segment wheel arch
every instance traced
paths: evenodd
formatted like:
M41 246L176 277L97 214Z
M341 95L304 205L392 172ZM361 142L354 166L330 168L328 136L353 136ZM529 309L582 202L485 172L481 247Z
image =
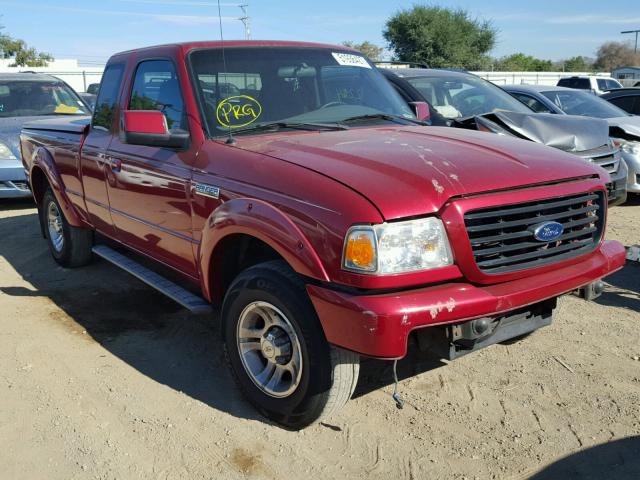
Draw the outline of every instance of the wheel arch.
M308 240L300 229L286 214L270 204L256 199L237 198L224 203L209 216L202 234L198 257L203 293L208 300L217 303L221 302L227 287L239 272L262 261L282 259L295 271L301 275L323 281L329 281L327 273L318 256Z
M75 227L86 227L85 223L68 197L63 182L51 153L45 147L39 147L33 152L31 166L29 173L30 183L31 188L38 207L40 207L44 193L49 186L59 204L68 223Z

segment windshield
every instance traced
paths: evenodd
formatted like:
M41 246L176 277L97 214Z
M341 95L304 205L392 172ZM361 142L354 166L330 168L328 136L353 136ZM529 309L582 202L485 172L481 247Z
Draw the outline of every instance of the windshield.
M587 116L605 119L626 116L630 114L612 104L590 93L576 90L558 90L556 91L546 91L541 93L546 97L565 113L571 115Z
M70 115L86 115L91 113L72 89L62 82L50 81L1 81L0 86L0 117L40 116L61 114Z
M471 75L451 75L453 76L415 77L409 77L405 79L418 90L428 103L446 118L451 119L465 118L497 111L510 111L524 113L533 113L530 109L498 87L478 77Z
M221 49L205 49L192 52L189 59L199 92L199 98L210 133L214 136L225 135L231 129L247 129L275 122L315 124L335 124L358 116L384 114L415 122L415 117L407 105L381 74L365 57L354 53L328 49L301 47L284 47L262 48L243 47L225 49L226 70ZM382 117L360 118L361 122L386 122L391 121Z

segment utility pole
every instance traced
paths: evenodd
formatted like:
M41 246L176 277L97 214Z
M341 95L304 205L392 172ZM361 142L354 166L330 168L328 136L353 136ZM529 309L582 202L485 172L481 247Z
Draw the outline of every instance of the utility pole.
M243 14L244 15L238 19L243 23L245 30L245 39L249 40L251 38L250 23L250 18L248 14L248 4L239 4L241 5L237 5L241 8Z
M637 53L638 47L638 35L640 31L640 29L638 30L622 31L621 34L635 34L635 44L634 53Z

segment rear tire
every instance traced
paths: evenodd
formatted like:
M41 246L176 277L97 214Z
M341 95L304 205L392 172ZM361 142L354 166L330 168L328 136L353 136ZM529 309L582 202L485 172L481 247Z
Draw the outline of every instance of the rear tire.
M248 400L263 415L289 429L301 429L338 411L350 398L356 386L359 370L359 355L329 345L301 278L282 261L270 261L251 267L240 274L231 285L225 297L222 310L223 332L226 357L239 388Z
M41 220L49 248L53 257L61 266L69 268L77 267L89 264L92 258L93 231L76 227L69 225L58 202L49 187L44 194L40 210Z

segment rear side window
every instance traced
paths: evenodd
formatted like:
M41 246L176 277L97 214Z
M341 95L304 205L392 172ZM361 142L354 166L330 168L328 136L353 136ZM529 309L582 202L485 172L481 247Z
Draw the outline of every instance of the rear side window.
M621 88L621 85L616 81L611 79L607 79L606 82L607 90L611 90Z
M543 103L536 99L526 94L515 93L512 95L530 108L536 112L541 113L552 113L551 110L546 107Z
M599 90L608 90L607 81L603 79L597 79L597 85Z
M120 64L108 66L104 72L96 102L92 125L95 129L108 131L112 128L114 111L122 79L122 75L124 70L124 65Z
M564 78L559 80L557 86L567 87L569 88L591 90L590 80L587 78Z
M134 82L129 103L129 110L160 110L165 116L168 128L173 131L187 129L187 124L183 100L179 83L173 63L167 60L149 60L140 63L136 71Z

